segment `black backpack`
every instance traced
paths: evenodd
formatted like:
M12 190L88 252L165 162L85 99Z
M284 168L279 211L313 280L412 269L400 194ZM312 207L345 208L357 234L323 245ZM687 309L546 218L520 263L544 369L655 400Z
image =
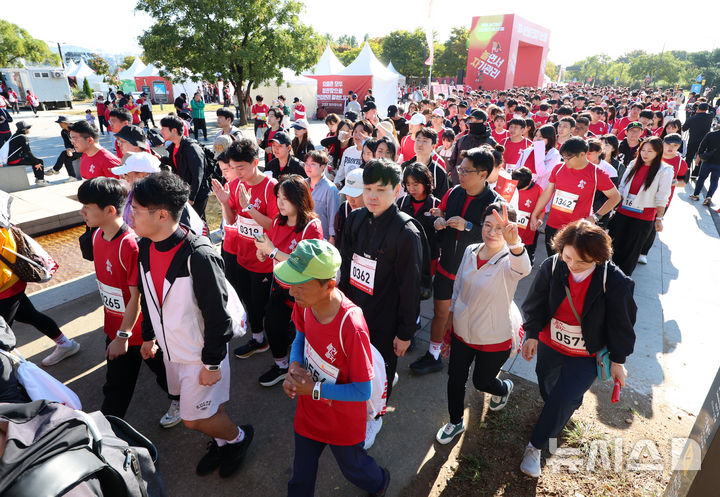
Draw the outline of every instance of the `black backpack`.
M201 145L205 157L204 164L204 178L209 185L211 185L211 180L216 179L222 183L225 182L216 159L213 147L205 145L206 146Z
M432 282L431 265L431 249L424 229L418 220L404 212L399 211L400 216L396 218L395 222L399 229L403 229L410 222L414 224L419 233L421 241L422 251L420 289L420 300L427 300L431 298L433 286Z
M158 454L154 444L121 419L98 412L87 414L54 402L42 400L21 404L0 404L0 420L8 422L7 438L0 464L0 487L3 497L22 497L33 496L52 497L65 495L71 492L75 496L134 497L166 497L164 486L156 467ZM23 442L29 439L35 441L30 446Z

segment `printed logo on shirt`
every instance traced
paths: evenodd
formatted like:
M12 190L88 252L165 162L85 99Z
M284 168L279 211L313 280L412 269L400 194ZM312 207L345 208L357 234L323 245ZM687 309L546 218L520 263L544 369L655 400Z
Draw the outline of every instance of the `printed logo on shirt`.
M335 363L335 357L337 353L337 351L333 345L332 346L332 343L327 346L327 351L325 355L331 363Z
M90 165L89 170L90 173L93 174L94 174L95 170L95 168L94 164L92 165Z
M524 204L526 207L530 207L532 203L530 199L527 199Z
M106 271L110 274L112 274L112 264L108 258L106 261Z
M586 182L584 180L580 180L580 181L577 186L578 188L583 189L585 188Z
M253 204L255 207L256 208L260 208L261 206L261 202L260 198L256 198L253 203Z
M298 242L296 241L298 240L293 239L290 244L289 247L289 249L292 253L296 247Z

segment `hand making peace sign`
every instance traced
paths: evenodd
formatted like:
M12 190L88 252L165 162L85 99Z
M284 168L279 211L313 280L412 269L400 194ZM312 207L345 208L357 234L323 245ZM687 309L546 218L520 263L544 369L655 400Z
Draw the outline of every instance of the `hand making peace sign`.
M503 229L503 236L508 245L512 246L520 243L521 241L518 232L518 227L517 223L509 221L508 217L507 206L503 203L503 212L502 216L494 209L492 213L496 220Z

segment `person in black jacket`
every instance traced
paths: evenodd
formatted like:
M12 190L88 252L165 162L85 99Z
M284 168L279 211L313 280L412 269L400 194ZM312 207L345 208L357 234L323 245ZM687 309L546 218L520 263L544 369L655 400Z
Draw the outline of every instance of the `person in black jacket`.
M10 139L11 135L10 123L13 119L10 114L6 109L0 107L0 147L2 147L6 141Z
M452 185L458 185L460 182L456 167L462 163L463 159L461 155L463 151L478 147L484 144L494 147L497 143L492 137L490 129L487 124L487 114L479 108L472 111L467 121L469 129L469 133L459 139L456 143L449 161L446 165L449 172Z
M714 116L708 112L709 106L706 102L702 102L697 105L697 112L686 120L682 127L682 131L689 131L689 135L686 155L685 158L689 168L687 179L691 176L697 177L699 173L699 167L697 164L693 169L693 161L698 150L700 144L706 134L710 131Z
M69 177L71 178L75 177L75 172L73 166L73 161L82 157L82 154L76 152L70 138L69 128L71 124L65 116L59 116L55 122L61 126L61 137L63 141L64 149L59 155L54 166L55 167L45 169L45 175L57 174L64 165Z
M693 195L689 197L693 200L698 200L701 191L708 176L710 176L710 185L705 199L702 205L712 205L712 198L718 186L718 182L720 179L720 129L707 134L703 139L698 148L698 155L702 160L702 164Z
M626 359L633 351L635 340L634 326L637 308L633 297L634 283L611 261L612 241L603 229L583 218L566 226L558 232L553 241L553 248L557 254L545 260L531 286L523 306L525 339L522 356L529 361L538 353L536 370L540 392L545 404L535 425L521 465L521 471L533 477L540 477L540 451L548 446L549 439L557 437L574 412L582 403L584 393L590 388L597 376L597 356L609 352L610 374L623 387L627 374L624 365Z
M339 287L355 304L362 308L369 328L371 342L384 358L388 385L387 399L390 398L397 365L397 357L404 355L416 330L416 321L420 296L420 285L422 254L421 236L410 217L400 212L394 201L400 188L401 171L398 165L387 159L371 159L363 169L364 197L365 207L354 210L349 214L343 230L343 240L340 248L343 259Z
M163 158L163 163L170 166L171 170L180 176L190 187L189 202L201 218L205 221L205 208L208 200L209 190L208 180L204 177L205 159L204 152L198 143L183 135L184 128L182 119L174 115L168 115L160 121L162 134L164 139L172 142L167 149L168 157Z
M292 154L291 141L289 135L284 131L278 131L270 140L270 145L273 151L273 159L266 165L264 173L272 172L272 177L279 181L283 178L296 173L306 179L307 175L304 169L304 163Z
M23 121L16 122L16 131L9 140L7 166L19 166L30 165L36 179L35 183L39 185L47 185L47 181L44 178L43 160L35 156L30 147L30 141L28 135L31 125L27 124Z
M403 170L403 186L407 193L396 201L400 210L415 218L423 228L430 247L430 259L436 264L440 254L440 250L436 231L434 227L434 217L432 217L431 210L438 207L440 200L432 194L433 186L433 180L431 172L425 164L417 162L406 166Z

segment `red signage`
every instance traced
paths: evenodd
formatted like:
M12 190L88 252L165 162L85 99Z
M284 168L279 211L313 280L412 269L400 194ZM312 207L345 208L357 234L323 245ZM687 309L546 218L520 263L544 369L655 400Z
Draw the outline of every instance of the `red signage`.
M367 75L355 76L309 76L317 81L317 104L318 108L324 108L329 113L343 114L344 104L349 90L358 94L358 101L362 104L368 89L372 89L372 76Z

